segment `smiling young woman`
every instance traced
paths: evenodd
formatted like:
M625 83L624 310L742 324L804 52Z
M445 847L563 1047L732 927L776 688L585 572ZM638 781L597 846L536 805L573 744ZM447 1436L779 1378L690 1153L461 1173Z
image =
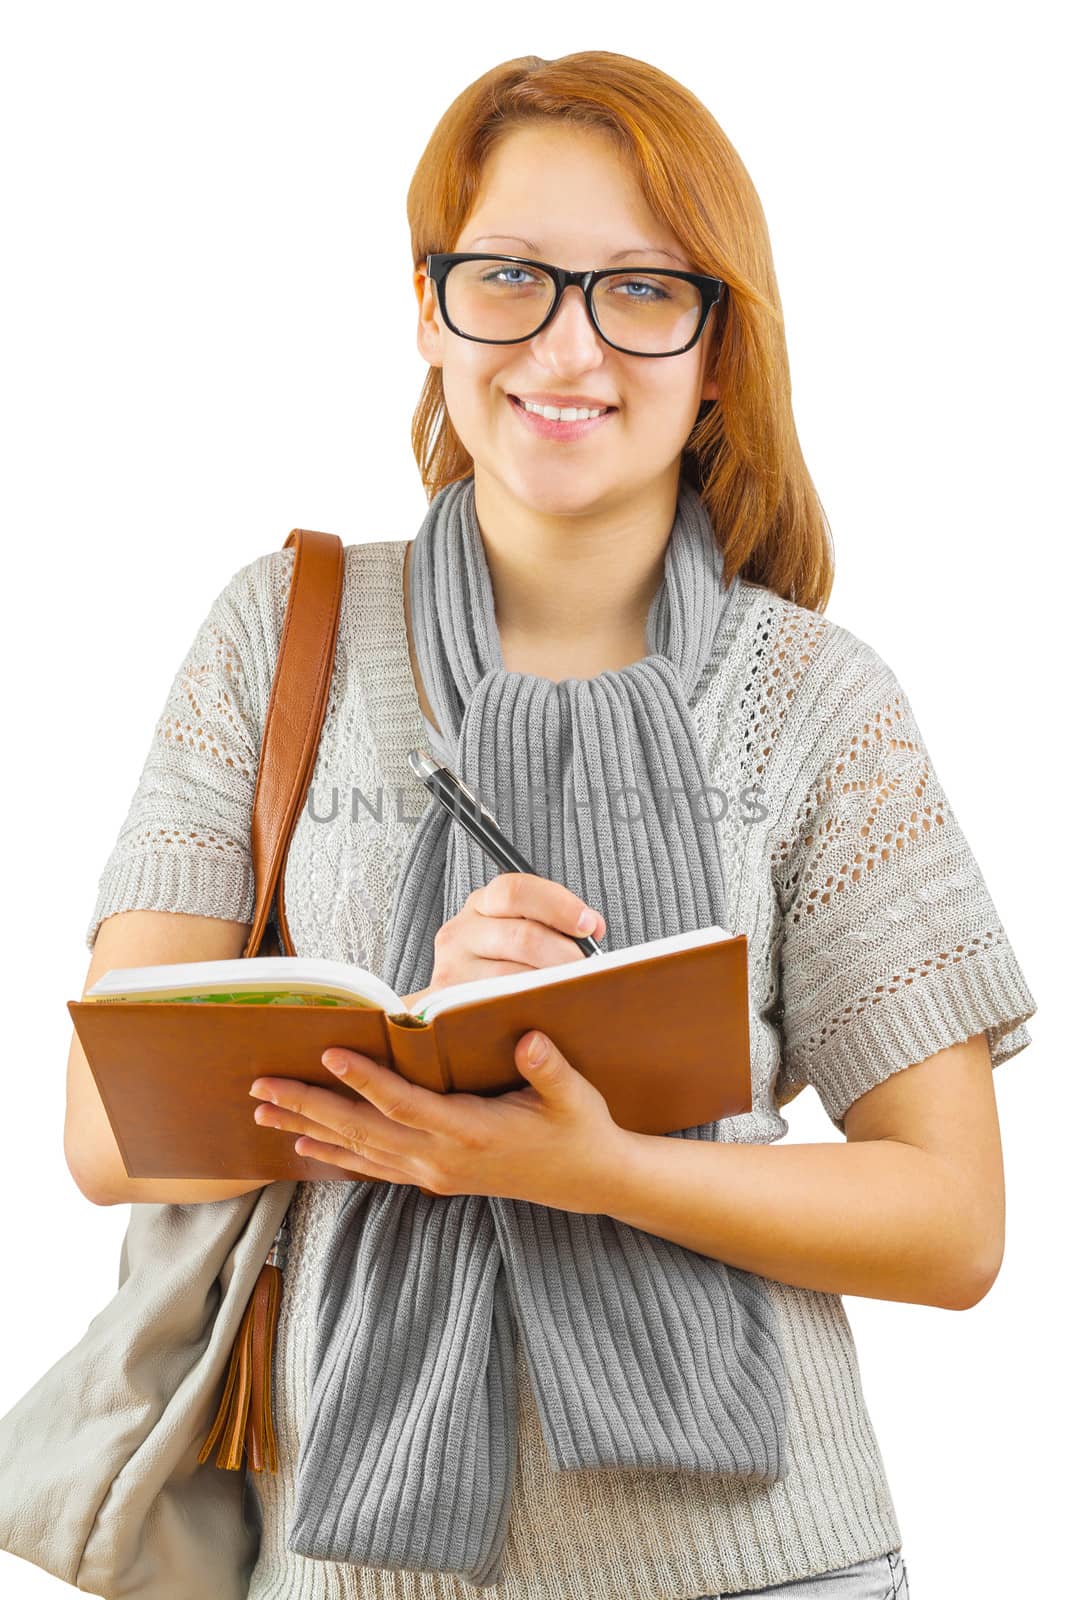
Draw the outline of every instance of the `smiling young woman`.
M275 1354L280 1472L250 1478L263 1531L248 1596L464 1597L499 1582L510 1599L774 1595L906 1596L900 1532L840 1296L850 1293L964 1309L995 1281L1003 1245L1003 1181L991 1069L1024 1049L1035 1004L898 679L876 650L824 615L833 576L828 532L792 421L784 327L764 215L743 163L705 106L672 78L633 58L594 51L503 62L465 89L436 126L408 191L418 346L429 368L411 434L429 509L415 539L348 545L334 687L315 769L348 792L404 794L408 807L296 826L285 875L286 910L297 948L374 968L400 991L558 962L575 895L604 914L607 950L710 921L748 935L752 1112L657 1139L604 1128L579 1076L553 1045L541 1084L479 1127L463 1157L470 1193L450 1182L423 1104L370 1073L372 1109L346 1135L324 1092L316 1135L353 1183L298 1184ZM280 550L248 563L217 597L176 677L128 816L103 874L89 932L137 908L222 920L236 949L253 902L249 832L259 742L293 556ZM406 751L427 741L498 800L493 812L544 876L500 876L407 783ZM784 1104L810 1084L842 1139L781 1148ZM682 797L673 816L605 817L596 803L612 784ZM395 1180L358 1182L359 1150ZM561 1137L576 1126L600 1127L592 1149ZM310 1132L284 1107L274 1125ZM172 737L192 712L197 739Z

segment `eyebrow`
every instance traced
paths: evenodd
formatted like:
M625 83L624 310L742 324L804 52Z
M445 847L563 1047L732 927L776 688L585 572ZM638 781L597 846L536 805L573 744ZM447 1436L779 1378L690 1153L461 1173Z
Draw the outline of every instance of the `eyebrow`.
M672 251L642 244L619 251L607 258L610 263L638 254L659 254L664 255L678 262L683 267L687 266L685 260ZM540 258L540 248L533 242L517 236L494 235L492 236L481 236L471 242L475 245L488 244L503 239L523 245L532 251L536 257Z

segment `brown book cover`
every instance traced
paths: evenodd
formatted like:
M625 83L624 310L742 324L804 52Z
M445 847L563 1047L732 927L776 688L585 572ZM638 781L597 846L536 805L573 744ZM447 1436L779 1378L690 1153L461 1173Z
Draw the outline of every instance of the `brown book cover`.
M551 1038L574 1068L601 1090L616 1122L633 1131L660 1135L752 1110L748 1007L747 936L740 934L615 966L596 966L519 992L503 992L441 1010L431 1020L370 1004L332 1005L79 1000L66 1002L130 1177L276 1181L337 1178L337 1167L295 1153L292 1132L256 1125L250 1086L259 1077L291 1078L361 1098L321 1064L326 1048L344 1046L382 1061L410 1081L435 1091L493 1095L528 1086L515 1065L514 1048L525 1031L537 1027Z

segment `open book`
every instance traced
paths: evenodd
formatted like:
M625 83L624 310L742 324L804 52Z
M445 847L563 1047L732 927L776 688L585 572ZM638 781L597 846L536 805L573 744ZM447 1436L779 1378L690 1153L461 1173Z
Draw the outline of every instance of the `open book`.
M108 970L86 993L85 999L108 1003L128 1001L179 1001L205 1003L352 1005L379 1008L395 1018L408 1018L428 1023L445 1010L499 994L524 992L553 982L579 980L596 972L729 938L723 930L710 926L549 967L470 981L436 990L413 1012L386 982L367 969L330 959L294 957L256 957Z
M515 1064L515 1046L526 1031L539 1027L604 1096L617 1123L634 1131L664 1134L751 1110L746 936L709 926L552 966L456 984L433 992L413 1012L383 979L356 965L325 959L277 956L112 969L68 1007L130 1177L243 1178L337 1178L338 1168L295 1153L293 1135L253 1123L248 1090L256 1077L289 1078L362 1098L325 1068L320 1055L331 1046L347 1047L382 1062L414 1084L437 1092L491 1095L529 1086Z

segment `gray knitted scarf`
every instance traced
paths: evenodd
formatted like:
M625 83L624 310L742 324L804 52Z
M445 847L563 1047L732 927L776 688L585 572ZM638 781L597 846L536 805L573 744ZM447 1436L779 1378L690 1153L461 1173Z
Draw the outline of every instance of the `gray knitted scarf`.
M424 1195L417 1186L353 1180L328 1247L318 1315L312 1385L287 1548L306 1557L371 1567L453 1573L481 1588L499 1579L517 1452L516 1339L521 1328L546 1446L554 1469L656 1468L780 1479L787 1473L787 1382L773 1306L762 1278L599 1214L584 1215L501 1197ZM461 776L540 873L564 884L605 915L607 951L712 924L728 928L724 872L707 792L706 760L690 709L708 677L714 635L737 590L721 585L722 556L702 500L682 482L660 590L649 611L646 658L591 679L552 680L505 670L471 477L436 494L412 547L410 569L413 646L441 736L425 725L437 755ZM442 807L431 801L414 827L394 898L384 978L401 994L429 986L436 933L498 870ZM715 1122L668 1136L715 1140Z

